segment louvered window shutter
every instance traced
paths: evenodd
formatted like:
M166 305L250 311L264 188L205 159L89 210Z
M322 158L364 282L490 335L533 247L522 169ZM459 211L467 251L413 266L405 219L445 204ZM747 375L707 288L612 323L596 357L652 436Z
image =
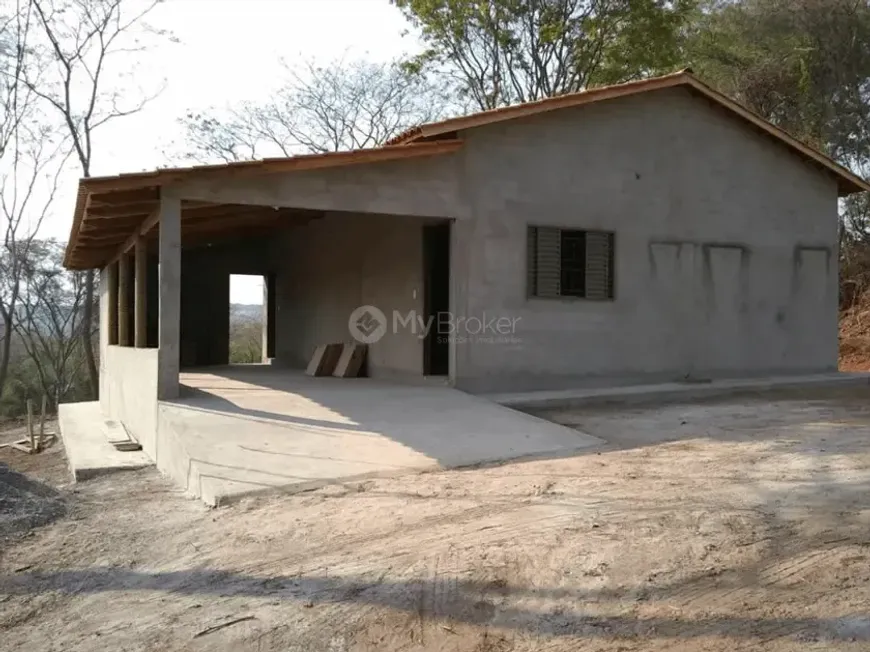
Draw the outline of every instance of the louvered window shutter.
M534 237L530 239L530 247L534 245L534 265L529 268L534 270L533 287L534 296L549 298L556 298L560 296L561 239L561 230L553 227L531 227L529 231L534 231Z
M589 299L608 299L613 297L612 258L613 237L611 233L596 231L586 231L585 296Z
M532 297L537 296L537 228L533 226L527 226L527 233L527 296Z

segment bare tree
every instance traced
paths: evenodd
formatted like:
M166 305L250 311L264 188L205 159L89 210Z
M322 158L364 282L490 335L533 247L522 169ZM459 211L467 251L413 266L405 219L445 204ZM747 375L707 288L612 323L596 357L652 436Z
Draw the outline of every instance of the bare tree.
M128 55L145 50L140 37L147 34L163 34L147 26L145 18L161 0L138 2L132 0L30 0L41 36L34 56L46 64L40 79L27 75L28 67L24 69L27 88L37 96L61 119L84 178L91 175L94 152L93 137L95 130L112 120L139 112L154 96L141 93L131 95L125 84L109 83L112 78L118 79L123 68L116 67L109 78L110 63L120 54ZM98 394L99 379L92 341L92 328L81 328L81 334L92 397ZM94 274L92 270L86 273L82 320L86 325L94 322Z
M0 359L0 396L4 390L8 376L14 319L18 308L22 281L30 248L56 192L59 173L63 165L63 157L59 156L61 144L45 126L33 91L25 81L26 76L37 81L40 77L39 62L32 58L35 19L31 2L19 1L0 5L0 54L0 239Z
M15 329L36 371L43 392L55 407L77 389L85 361L80 344L80 330L90 326L84 319L85 283L86 274L78 272L68 273L62 267L64 244L53 240L35 240L29 250L22 279L20 309L16 312Z
M305 152L329 152L378 146L407 129L441 117L447 105L446 96L420 75L410 74L398 64L339 60L322 67L309 62L298 69L284 64L287 79L266 103L246 102L222 112L190 113L184 121L188 143L194 150L186 156L199 161L228 161L247 160L268 155L290 156Z
M33 17L29 1L16 0L16 2L0 5L0 158L4 155L6 149L24 118L33 108L33 94L27 85L22 81L25 66L34 64L28 55L33 27ZM34 73L33 77L39 76Z
M2 323L2 349L0 353L0 395L4 387L8 372L12 331L21 293L22 283L27 272L27 263L34 240L55 196L64 159L60 154L60 148L45 128L33 124L30 119L24 119L14 132L0 161L0 230L3 240L0 250L0 319Z

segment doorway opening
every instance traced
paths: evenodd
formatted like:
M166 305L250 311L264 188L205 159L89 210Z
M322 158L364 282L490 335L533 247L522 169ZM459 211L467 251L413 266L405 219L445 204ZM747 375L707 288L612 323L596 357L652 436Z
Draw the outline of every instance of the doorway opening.
M229 306L229 364L250 364L261 363L265 361L264 351L266 342L267 322L264 275L230 275Z
M424 302L424 310L427 321L431 326L424 341L424 362L423 367L424 375L445 376L449 374L449 335L448 320L450 305L450 221L423 226Z

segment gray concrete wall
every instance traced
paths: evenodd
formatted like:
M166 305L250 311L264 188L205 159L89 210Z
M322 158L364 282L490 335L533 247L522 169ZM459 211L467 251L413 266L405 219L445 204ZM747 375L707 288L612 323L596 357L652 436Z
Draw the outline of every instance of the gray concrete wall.
M101 410L105 417L109 415L109 409L107 385L108 380L107 371L107 356L109 337L108 329L109 317L109 300L108 273L106 268L100 270L98 291L99 295L99 358L98 362L99 368L99 398Z
M296 367L304 367L317 345L323 343L352 341L348 327L351 312L362 305L372 305L383 311L389 320L394 310L406 315L409 311L423 312L422 220L409 217L357 214L329 214L324 218L287 232L277 247L276 262L276 363ZM423 340L406 328L394 333L389 328L387 334L369 348L368 367L371 375L422 374Z
M259 238L251 238L228 244L195 248L182 249L181 302L181 366L187 367L228 364L229 336L230 274L264 275L270 272L271 268L269 241Z
M132 348L108 344L108 315L109 311L107 275L104 270L100 275L99 286L100 307L99 360L100 407L104 418L122 423L129 433L142 444L143 448L152 458L156 460L156 432L158 365L158 350L154 348Z
M519 318L514 343L458 343L454 355L458 386L474 390L521 389L588 382L602 384L696 376L740 376L834 370L837 363L837 192L834 180L807 165L781 145L748 129L743 123L680 90L675 89L478 128L461 134L466 141L462 173L473 219L454 224L452 283L454 313ZM526 229L529 224L616 231L615 302L526 298Z
M172 191L186 199L230 203L282 206L329 211L361 211L384 214L463 218L468 217L468 204L461 195L461 177L456 153L378 163L353 165L256 177L214 181L193 181L176 185Z

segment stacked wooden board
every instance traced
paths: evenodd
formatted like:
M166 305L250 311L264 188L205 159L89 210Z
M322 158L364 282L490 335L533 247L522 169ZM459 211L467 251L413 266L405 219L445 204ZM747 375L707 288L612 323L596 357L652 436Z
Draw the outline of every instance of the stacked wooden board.
M310 376L331 376L343 378L352 378L359 377L363 371L367 349L365 345L357 343L331 343L319 345L315 350L306 369L306 374Z

